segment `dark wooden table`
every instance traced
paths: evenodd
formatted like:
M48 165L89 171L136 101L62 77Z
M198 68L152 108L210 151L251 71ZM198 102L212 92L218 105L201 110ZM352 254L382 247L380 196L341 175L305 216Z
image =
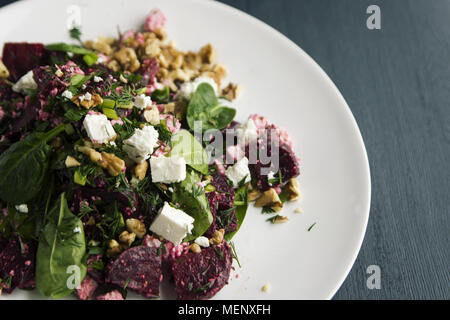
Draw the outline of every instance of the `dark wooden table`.
M286 35L311 55L332 79L341 91L357 120L367 148L372 174L372 203L369 224L363 245L353 269L336 295L335 299L450 299L450 130L450 1L442 0L275 0L220 0L262 20ZM381 30L369 30L366 26L366 8L374 3L381 8ZM371 264L381 267L381 289L368 289L366 282L369 275L365 272ZM0 0L0 6L13 1Z

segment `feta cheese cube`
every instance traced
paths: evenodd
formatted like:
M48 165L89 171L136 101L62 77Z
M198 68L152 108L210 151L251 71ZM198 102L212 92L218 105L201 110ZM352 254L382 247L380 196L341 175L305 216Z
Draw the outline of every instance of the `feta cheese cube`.
M28 213L28 208L27 204L19 204L21 205L17 205L16 204L15 209L18 211L22 213Z
M103 81L103 78L102 78L98 76L94 76L93 79L93 80L95 83L99 83L99 82Z
M161 208L152 224L149 229L154 233L175 244L176 245L180 244L187 234L191 232L194 226L193 224L195 219L184 212L184 211L171 207L168 202L165 202L163 207Z
M146 94L142 94L140 95L135 97L133 103L135 107L141 110L142 110L152 105L151 97L144 95Z
M244 182L246 183L251 181L251 177L249 168L248 167L248 158L244 157L232 166L227 168L226 173L227 178L232 181L235 188L238 187L240 181L241 181L245 178Z
M85 101L83 100L90 101L92 99L92 95L88 92L83 95L81 95L77 98L79 98L80 102Z
M183 181L186 177L186 161L182 156L178 155L177 156L167 157L162 156L158 157L152 156L150 159L150 163L152 179L152 182L172 183L179 182Z
M195 239L195 243L202 247L208 247L210 246L209 239L203 236L201 236Z
M249 118L247 122L238 128L237 131L238 144L244 146L258 139L258 130L253 120L254 119Z
M153 152L154 148L158 146L158 131L152 126L145 126L141 129L136 129L133 135L128 139L124 141L123 149L128 155L131 159L138 163L143 161L149 159Z
M26 88L27 89L37 89L37 84L34 79L33 76L33 71L31 70L24 75L12 86L12 90L19 93L25 93Z
M90 139L94 143L99 143L101 144L106 143L115 138L116 134L110 122L105 115L101 114L87 114L83 122L83 125Z
M198 87L201 83L206 83L210 84L213 88L216 94L217 97L218 93L218 87L216 83L213 78L201 76L190 82L186 82L181 85L180 90L176 93L176 98L180 98L191 99Z
M70 100L71 99L73 98L73 95L71 91L67 90L66 90L62 93L62 97L64 97Z

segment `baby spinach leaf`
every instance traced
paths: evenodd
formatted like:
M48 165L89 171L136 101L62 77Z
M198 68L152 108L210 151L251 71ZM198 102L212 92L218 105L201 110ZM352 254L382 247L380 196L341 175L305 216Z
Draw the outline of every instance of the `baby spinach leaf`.
M202 125L202 131L213 129L221 130L226 128L230 122L234 119L236 113L235 109L224 106L221 106L215 94L213 87L209 84L205 83L201 83L196 90L188 105L187 112L187 121L191 130L194 130L194 125L195 121L201 121Z
M52 208L48 213L48 221L41 234L37 252L36 271L36 286L43 295L55 298L60 298L68 295L74 290L69 288L68 284L72 283L69 278L73 275L69 271L69 267L79 270L79 279L80 283L85 277L87 268L86 263L86 247L82 221L72 213L68 207L64 192L63 192Z
M188 234L184 241L190 241L202 235L207 231L213 220L213 217L210 211L207 198L203 191L200 195L197 191L196 197L191 196L198 185L196 184L200 182L200 174L192 170L187 170L186 179L174 187L174 192L172 195L172 202L179 204L182 210L194 218L194 227L191 234Z
M37 195L43 187L47 174L51 149L46 143L64 130L64 125L61 125L46 133L34 133L22 140L10 146L0 157L0 198L6 202L13 204L19 204L26 203Z
M170 156L179 155L183 156L189 166L194 169L204 174L208 174L208 157L205 151L200 142L196 140L194 136L187 130L181 130L172 135L171 142L172 148L170 152Z
M228 241L232 239L232 238L239 230L244 220L248 207L248 189L246 185L244 185L237 190L235 196L234 204L236 209L235 213L238 221L238 228L234 231L225 235L225 239Z

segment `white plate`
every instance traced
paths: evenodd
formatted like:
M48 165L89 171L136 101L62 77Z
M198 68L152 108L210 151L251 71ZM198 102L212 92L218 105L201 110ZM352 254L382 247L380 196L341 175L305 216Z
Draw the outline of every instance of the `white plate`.
M300 182L302 187L302 200L286 206L283 212L290 220L284 224L272 225L265 221L266 217L253 207L249 209L244 223L234 240L242 268L237 270L227 286L217 294L216 299L330 299L343 282L356 258L363 239L369 215L370 197L370 176L367 156L360 132L349 108L337 88L317 64L295 44L269 26L246 14L220 3L202 0L181 0L89 1L60 0L56 1L25 1L13 4L0 10L0 44L6 41L25 41L50 42L69 41L66 25L68 6L77 2L81 9L81 20L84 39L105 35L116 36L118 24L122 31L140 26L153 6L162 9L168 18L167 33L181 49L196 50L210 41L219 51L219 60L229 68L229 79L245 87L243 94L234 104L238 111L237 120L244 120L249 114L258 113L266 116L275 123L286 128L294 137L296 153L302 158ZM13 295L1 298L38 298L37 294L17 290ZM267 283L272 285L269 293L262 292L261 287ZM302 207L303 214L293 213L297 207ZM308 232L307 230L313 223L317 224Z

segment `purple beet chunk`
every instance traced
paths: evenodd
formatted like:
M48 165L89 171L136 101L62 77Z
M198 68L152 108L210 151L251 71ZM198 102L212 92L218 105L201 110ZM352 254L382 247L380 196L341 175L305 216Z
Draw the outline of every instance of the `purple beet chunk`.
M282 184L284 184L289 181L289 179L296 177L300 174L299 165L298 159L292 149L287 145L283 143L279 145L278 151L278 155L272 154L271 145L270 143L267 143L268 151L268 156L278 156L279 161L278 168L281 172ZM271 188L281 186L280 182L269 186L267 175L262 175L261 172L263 167L273 167L273 163L263 164L259 161L255 164L249 164L249 167L252 178L256 180L258 189L265 191ZM278 178L277 174L278 170L274 169L272 170L275 174L274 178ZM248 147L246 154L249 158Z
M150 59L147 59L143 61L140 69L139 72L142 76L141 83L142 81L142 85L146 85L151 84L153 83L157 73L158 73L159 70L158 61L154 58Z
M213 221L206 233L207 236L211 236L216 229L224 228L226 234L236 230L238 226L235 210L230 211L234 206L235 190L228 183L228 179L223 175L216 175L212 177L211 184L215 187L215 191L207 193L208 200L211 212L213 216Z
M194 253L190 251L173 261L171 269L175 285L175 290L179 300L208 299L212 297L229 282L230 271L232 266L232 254L231 249L227 242L220 245L201 249L201 253Z
M0 276L4 283L6 279L10 279L11 286L5 287L3 282L3 289L5 293L11 293L16 287L21 288L33 288L35 284L35 259L36 249L34 243L23 243L21 245L19 238L15 237L16 238L11 238L0 253Z
M109 266L106 281L119 286L120 287L133 290L147 298L155 297L159 296L159 285L162 278L161 267L161 257L157 252L157 248L152 248L144 246L138 246L126 250Z
M48 54L43 44L39 43L27 43L24 42L20 43L4 43L2 58L3 62L8 69L11 75L12 81L16 82L21 77L30 70L42 65L47 64Z

